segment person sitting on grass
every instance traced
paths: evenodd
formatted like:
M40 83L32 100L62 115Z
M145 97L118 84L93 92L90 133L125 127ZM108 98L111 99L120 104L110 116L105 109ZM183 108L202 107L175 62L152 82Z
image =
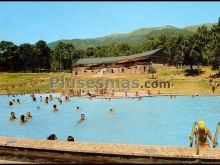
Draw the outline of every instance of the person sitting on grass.
M11 112L9 118L10 121L14 121L12 120L16 119L15 114L14 112Z
M52 110L53 112L57 112L58 111L57 106L58 105L53 105L53 109Z
M199 138L199 147L204 148L210 148L209 142L207 138L207 135L212 142L213 142L213 146L216 147L217 145L217 141L216 143L212 136L209 129L207 127L206 129L205 122L203 121L199 121L198 124L197 131L195 127L194 132L195 137L197 136L196 133L198 130ZM190 135L189 138L191 140L194 138Z

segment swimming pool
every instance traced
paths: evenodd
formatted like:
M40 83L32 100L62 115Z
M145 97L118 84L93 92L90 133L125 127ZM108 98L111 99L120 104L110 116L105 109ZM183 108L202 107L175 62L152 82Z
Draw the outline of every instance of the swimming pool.
M178 96L174 98L167 96L145 97L140 100L131 98L121 99L92 99L92 100L82 97L72 97L68 103L64 101L61 105L56 98L48 104L40 101L40 96L43 96L43 99L50 94L35 95L38 100L34 103L29 95L19 96L0 96L0 136L40 139L46 139L49 135L53 133L57 135L58 139L62 140L66 140L69 135L74 136L75 141L86 142L112 143L131 144L155 145L160 146L189 146L189 141L188 137L190 133L193 122L199 120L204 120L213 137L214 135L217 123L220 119L220 96L199 96L195 97L187 96ZM21 114L25 114L30 111L33 117L30 121L21 126L18 121ZM9 100L18 99L18 98L24 102L20 104L15 103L11 108L8 104ZM17 119L12 122L8 120L10 112L15 112ZM85 114L86 120L77 125L77 123L81 114ZM55 113L51 111L54 104L56 104L59 111ZM111 107L117 112L111 114L107 113ZM61 95L59 94L53 94L53 97ZM76 110L77 105L82 109ZM37 110L36 106L40 106L40 110Z

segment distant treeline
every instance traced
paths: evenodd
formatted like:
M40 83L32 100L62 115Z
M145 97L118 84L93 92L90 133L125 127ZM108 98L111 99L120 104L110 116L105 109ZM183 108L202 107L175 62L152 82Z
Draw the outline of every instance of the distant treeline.
M167 57L170 65L188 65L192 67L194 65L212 65L214 69L219 69L220 61L220 17L217 25L213 25L213 27L209 30L204 26L198 28L196 32L189 36L180 35L177 37L169 37L165 35L162 35L156 38L151 37L147 37L145 42L141 44L136 46L126 43L113 43L109 45L103 46L91 47L84 50L77 49L71 44L59 42L53 50L49 48L46 42L41 40L32 45L28 43L22 44L18 46L11 42L3 41L0 42L0 71L26 71L31 72L50 71L71 70L75 65L76 61L80 58L97 57L109 57L114 56L129 55L159 48L163 48L163 55Z

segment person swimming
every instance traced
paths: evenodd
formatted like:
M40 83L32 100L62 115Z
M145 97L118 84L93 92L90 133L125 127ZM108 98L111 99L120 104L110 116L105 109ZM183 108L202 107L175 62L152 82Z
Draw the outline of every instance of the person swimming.
M74 137L72 136L68 136L67 139L67 141L71 141L74 142Z
M46 97L44 101L47 105L48 103L48 97Z
M65 96L65 101L67 101L65 102L70 101L69 96Z
M29 112L27 112L25 118L27 120L32 119L31 113Z
M116 111L112 108L107 112L110 114L114 114L115 112Z
M13 102L11 101L9 101L9 106L12 106L13 104Z
M85 120L85 114L81 114L80 119L77 123L78 124Z
M48 136L47 139L48 140L57 140L57 138L55 134L52 134Z
M15 114L14 112L11 112L9 118L10 121L14 121L12 120L16 119Z
M21 100L17 99L17 103L20 103L20 101Z
M80 110L80 107L78 106L77 105L76 110Z
M42 96L40 96L40 102L44 101L42 100Z
M198 124L197 130L195 127L194 130L194 134L196 138L197 134L196 136L198 130L199 138L199 147L204 148L210 148L209 142L207 138L207 135L212 142L213 142L213 146L215 147L217 146L217 142L215 142L215 141L211 134L209 129L207 128L206 127L205 122L203 121L199 121ZM194 138L190 135L189 138L191 140Z
M37 106L37 110L41 109L40 108L40 106Z
M62 101L60 97L57 98L60 103L61 105L62 103Z
M24 124L26 121L27 123L27 121L24 115L21 115L20 118L19 122L22 124Z
M57 106L58 105L53 105L53 109L52 110L53 112L57 112L58 111Z
M33 95L32 99L35 103L36 100L36 97L34 96Z
M51 96L50 94L49 98L52 102L53 99L52 94Z

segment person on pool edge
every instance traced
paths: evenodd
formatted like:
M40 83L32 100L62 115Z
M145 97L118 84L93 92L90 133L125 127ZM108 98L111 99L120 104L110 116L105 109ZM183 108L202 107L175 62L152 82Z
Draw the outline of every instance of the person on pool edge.
M199 141L199 147L202 148L210 148L210 145L208 140L207 137L207 135L212 142L213 142L213 146L215 147L219 144L216 142L215 141L211 134L209 129L207 128L206 127L205 122L203 121L199 121L198 124ZM196 138L196 130L194 130L194 134ZM189 139L192 139L193 137L192 138L190 134Z

